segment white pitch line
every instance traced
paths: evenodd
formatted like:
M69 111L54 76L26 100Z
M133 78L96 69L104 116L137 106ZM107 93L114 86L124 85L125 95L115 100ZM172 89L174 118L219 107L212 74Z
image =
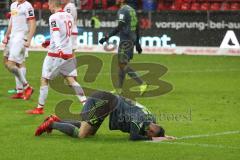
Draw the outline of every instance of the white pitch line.
M212 69L198 70L182 70L172 71L170 70L166 73L197 73L212 72L239 72L240 70L240 69L236 69L234 68L232 69Z
M240 72L240 69L234 68L230 69L215 69L199 70L183 70L173 71L169 70L167 73L167 74L170 73L197 73L212 72ZM101 72L98 74L105 75L111 75L111 73L109 72ZM10 75L7 77L1 77L1 79L9 79L11 78L12 80L12 76ZM40 78L40 75L36 76L28 76L28 78L36 78L36 77ZM92 74L96 74L94 73L89 73L90 75Z
M189 139L198 138L211 137L216 136L227 135L236 134L240 134L240 131L225 131L227 132L223 132L211 134L196 135L185 136L177 138L178 139Z
M200 143L200 144L193 143L179 142L167 142L165 141L160 143L165 144L177 145L192 146L202 147L209 148L214 148L227 149L225 148L231 149L235 149L240 150L240 148L238 147L227 146L221 145L208 144L204 144Z
M154 143L169 144L174 144L178 145L193 146L203 147L212 148L221 148L236 149L240 150L240 148L238 147L226 146L218 144L219 145L211 144L205 144L197 143L199 144L194 143L178 142L174 141L170 142L172 141L145 141L148 142ZM211 137L225 135L240 134L240 131L226 131L224 132L223 132L211 134L197 135L185 136L177 138L177 140L187 139L200 138Z

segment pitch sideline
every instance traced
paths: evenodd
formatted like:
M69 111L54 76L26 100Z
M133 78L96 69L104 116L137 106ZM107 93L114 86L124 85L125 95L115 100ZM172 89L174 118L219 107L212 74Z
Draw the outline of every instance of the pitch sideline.
M162 144L168 144L179 145L190 146L194 146L210 148L219 148L224 149L226 148L231 149L235 149L240 150L240 148L238 147L226 146L218 144L219 145L210 144L206 144L198 143L200 144L192 143L181 142L161 141L145 141L147 142L158 143L160 142ZM214 137L217 136L226 135L239 134L240 134L240 133L239 129L238 131L228 131L222 132L211 134L195 135L185 136L177 138L177 140L191 139L196 138Z

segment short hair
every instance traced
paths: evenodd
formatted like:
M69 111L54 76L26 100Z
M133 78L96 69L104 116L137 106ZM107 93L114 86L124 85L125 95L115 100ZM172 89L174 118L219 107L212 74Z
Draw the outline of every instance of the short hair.
M165 135L165 131L161 126L157 126L159 127L157 131L156 130L156 135L154 136L159 137L164 137Z
M62 5L62 0L49 0L49 3L51 3L55 4L56 7L61 7Z

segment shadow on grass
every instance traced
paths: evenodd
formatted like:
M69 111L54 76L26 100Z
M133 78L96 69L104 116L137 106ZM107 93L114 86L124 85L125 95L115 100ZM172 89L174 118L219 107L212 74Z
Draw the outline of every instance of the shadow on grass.
M98 143L102 144L107 143L105 144L114 143L124 143L129 142L129 138L128 135L123 135L125 134L120 135L104 134L98 134L94 136L83 139L73 138L63 134L59 133L54 133L52 134L43 134L42 136L38 137L32 137L38 141L38 140L42 141L46 140L47 141L56 141L61 142L62 140L63 144L66 140L72 143Z

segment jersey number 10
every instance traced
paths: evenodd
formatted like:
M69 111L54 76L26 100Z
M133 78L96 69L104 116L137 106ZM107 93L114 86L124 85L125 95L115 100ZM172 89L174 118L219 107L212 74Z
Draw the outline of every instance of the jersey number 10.
M72 21L64 21L66 28L66 36L69 37L71 36L72 30Z

